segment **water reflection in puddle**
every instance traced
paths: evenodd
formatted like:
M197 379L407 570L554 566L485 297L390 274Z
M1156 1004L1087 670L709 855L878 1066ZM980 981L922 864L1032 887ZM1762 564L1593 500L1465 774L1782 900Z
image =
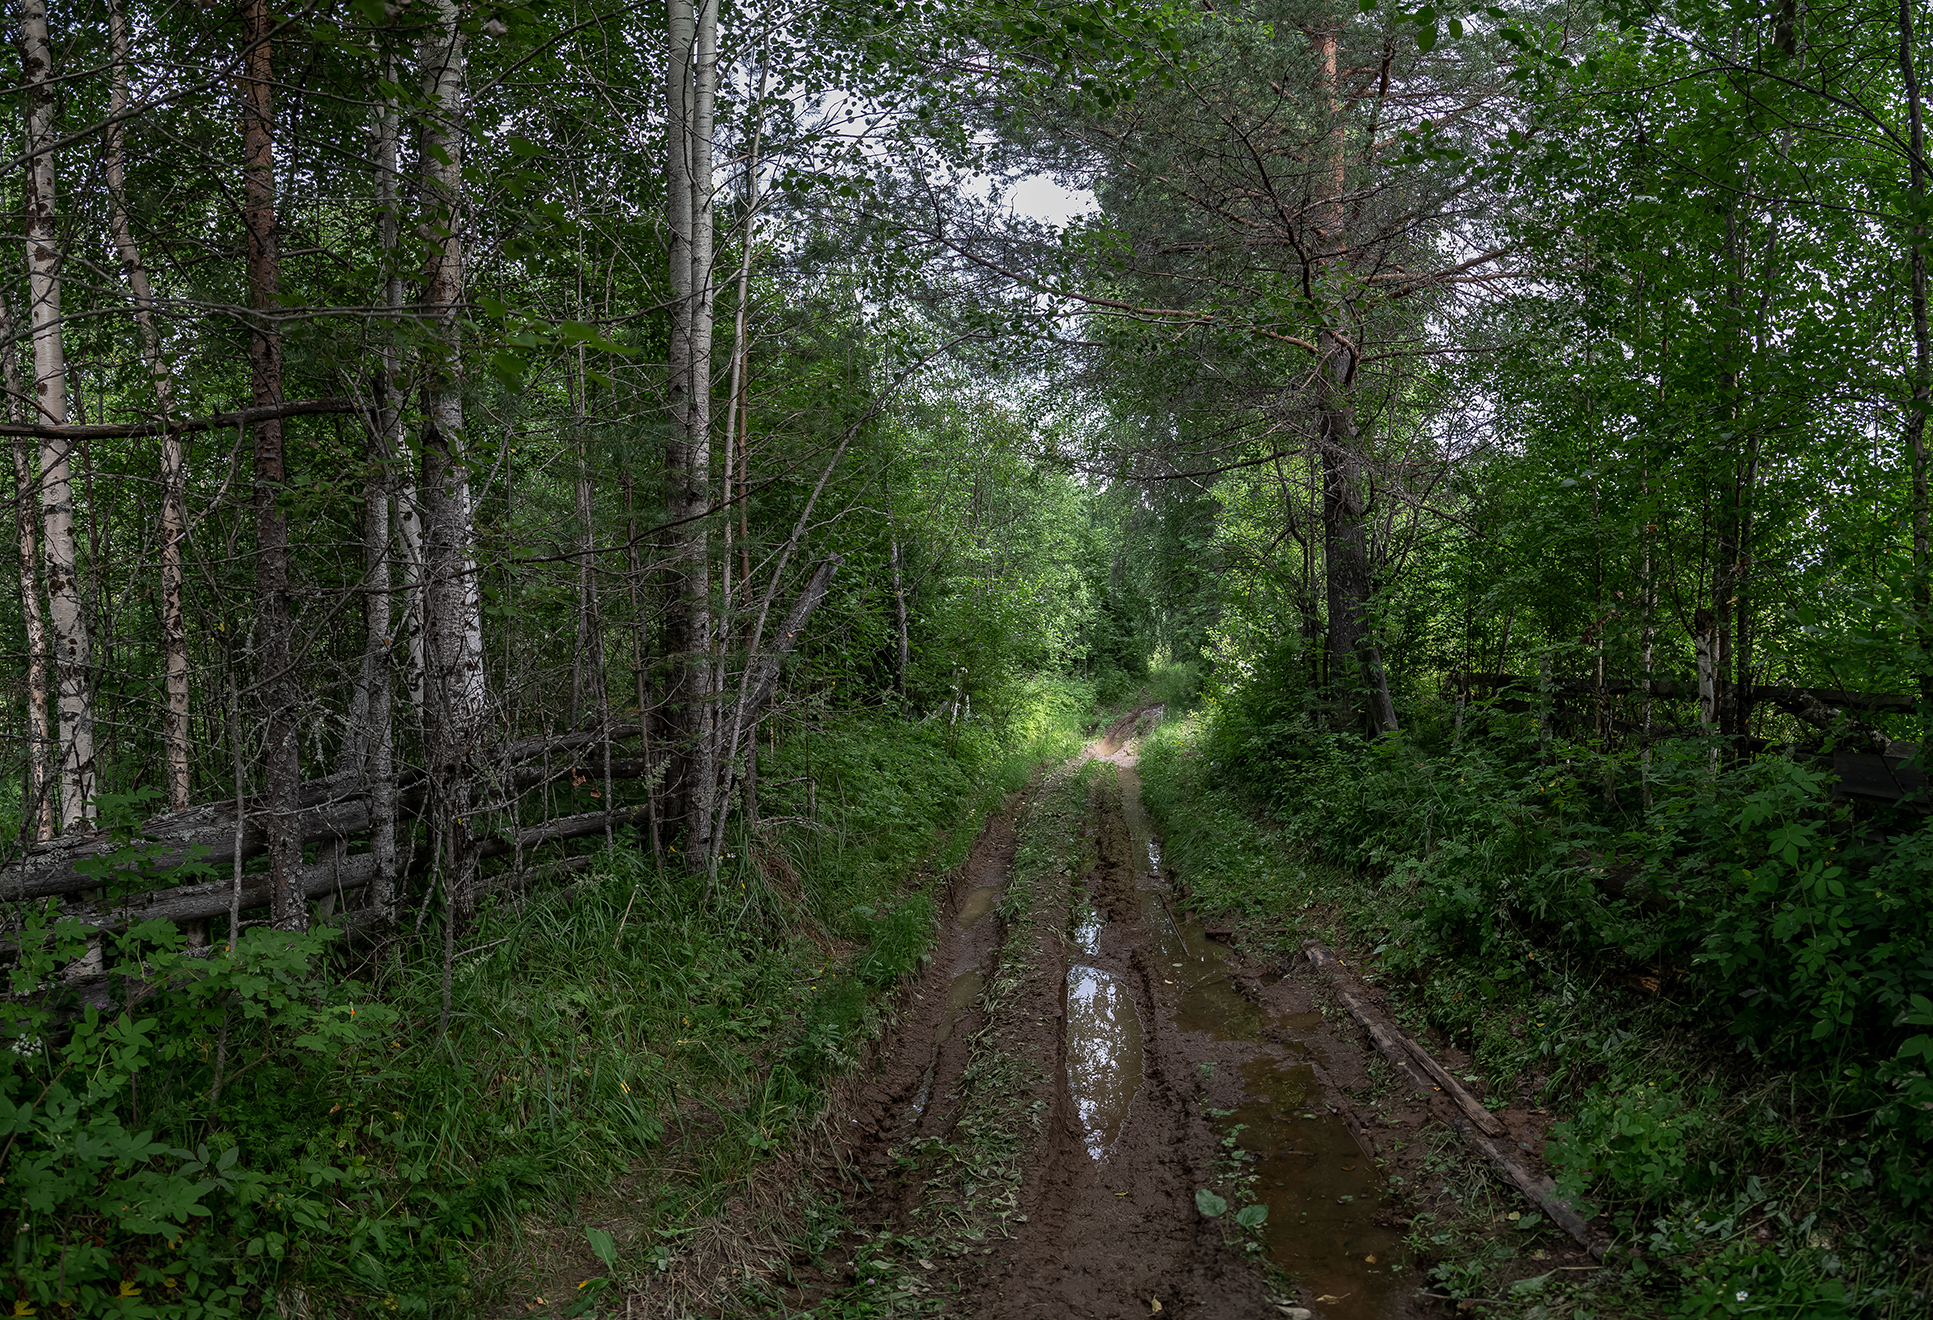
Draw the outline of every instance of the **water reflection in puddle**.
M1090 1157L1103 1159L1120 1134L1143 1075L1142 1028L1136 1004L1126 985L1110 973L1086 966L1074 966L1068 973L1066 1033L1069 1087Z
M991 910L1000 893L998 887L980 887L972 890L964 899L956 916L956 924L963 929L971 929Z
M1092 911L1082 914L1074 929L1073 939L1077 947L1085 953L1096 955L1100 953L1101 934L1106 923L1099 914Z

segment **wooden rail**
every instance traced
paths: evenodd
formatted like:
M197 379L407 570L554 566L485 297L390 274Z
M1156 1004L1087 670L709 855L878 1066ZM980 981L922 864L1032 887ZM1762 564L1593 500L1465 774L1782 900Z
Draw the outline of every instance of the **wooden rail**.
M1917 698L1906 694L1860 692L1833 688L1748 684L1742 688L1751 700L1793 705L1810 699L1825 707L1885 713L1909 713L1917 708ZM1455 688L1538 692L1547 681L1550 690L1567 695L1594 695L1601 691L1608 695L1645 694L1645 680L1607 679L1600 684L1595 678L1552 678L1548 680L1507 674L1451 671L1450 682ZM1697 695L1697 685L1655 678L1649 682L1649 695L1669 699L1694 699Z

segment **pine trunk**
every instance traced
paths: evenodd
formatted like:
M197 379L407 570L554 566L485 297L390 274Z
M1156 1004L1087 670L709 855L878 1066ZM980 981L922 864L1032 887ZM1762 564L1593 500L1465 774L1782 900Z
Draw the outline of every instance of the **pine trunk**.
M1398 726L1380 654L1370 626L1369 609L1373 588L1369 556L1361 445L1350 397L1357 366L1353 349L1340 332L1348 315L1343 289L1347 276L1347 235L1342 200L1346 186L1343 110L1338 63L1338 36L1334 30L1314 34L1330 120L1317 222L1323 310L1329 324L1317 339L1324 358L1318 368L1321 455L1323 478L1326 592L1328 615L1329 681L1337 714L1348 723L1358 699L1363 703L1366 723L1371 734L1395 731Z

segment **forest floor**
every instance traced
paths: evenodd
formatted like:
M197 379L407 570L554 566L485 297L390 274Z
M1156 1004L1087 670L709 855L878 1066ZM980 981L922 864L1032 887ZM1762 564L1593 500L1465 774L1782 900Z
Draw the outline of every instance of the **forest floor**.
M800 1198L822 1208L793 1242L791 1258L724 1308L729 1314L840 1317L934 1314L995 1317L1275 1317L1377 1320L1445 1313L1413 1259L1430 1224L1484 1207L1493 1234L1520 1248L1527 1268L1555 1280L1596 1263L1476 1168L1454 1133L1447 1099L1412 1093L1333 997L1334 976L1301 958L1260 966L1225 943L1232 930L1191 916L1140 801L1136 741L1162 713L1159 706L1136 708L991 818L948 890L932 958L904 996L897 1025L829 1117L830 1147ZM1521 1149L1540 1150L1548 1116L1521 1105L1496 1111ZM1435 1057L1455 1073L1468 1063L1447 1049Z

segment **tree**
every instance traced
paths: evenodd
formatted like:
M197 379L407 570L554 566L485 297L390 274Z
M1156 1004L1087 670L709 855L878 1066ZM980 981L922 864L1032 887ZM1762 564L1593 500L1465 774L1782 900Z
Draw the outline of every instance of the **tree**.
M67 424L68 375L62 315L62 266L64 245L58 224L55 155L57 141L55 75L44 0L22 0L19 25L25 96L24 225L36 421L57 429ZM94 817L96 773L88 627L82 599L76 546L70 444L52 428L41 443L39 489L59 727L60 820L63 831L87 827Z

